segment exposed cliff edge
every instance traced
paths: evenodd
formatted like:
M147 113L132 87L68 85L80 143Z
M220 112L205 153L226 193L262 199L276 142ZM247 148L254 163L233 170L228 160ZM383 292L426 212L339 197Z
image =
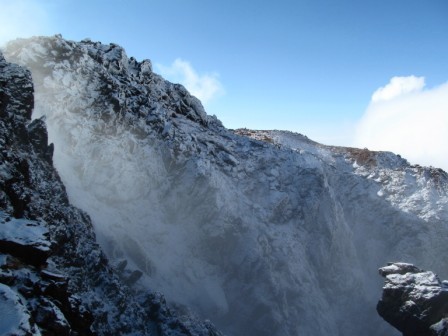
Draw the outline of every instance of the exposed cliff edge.
M95 294L89 306L107 314L112 328L142 328L142 300L136 303L127 289L130 285L135 291L161 291L178 310L190 308L203 318L209 319L229 335L249 336L356 335L381 336L393 329L377 315L375 307L382 283L372 274L389 260L405 260L437 269L448 276L448 266L439 256L448 254L448 175L440 169L412 166L404 159L392 153L320 145L301 135L282 131L227 130L216 118L206 114L200 102L179 85L168 82L152 71L151 62L129 58L120 46L89 41L74 42L55 36L12 41L5 49L5 58L31 69L35 90L35 107L32 113L36 132L47 124L49 141L55 143L54 148L41 141L42 136L30 136L41 163L50 166L51 156L67 190L59 182L53 186L37 183L42 196L22 198L21 183L7 189L17 206L3 206L14 217L45 221L49 227L50 241L61 239L58 234L65 225L79 243L69 240L68 247L57 249L67 263L80 252L83 265L60 270L70 278L77 279L81 294L87 297L102 273L96 269L112 269L94 241L95 237L121 279L110 278L100 287L104 294ZM56 171L27 166L17 159L17 169L24 177ZM48 209L71 208L67 218L64 209L56 220ZM126 313L113 309L109 312L101 296L114 308L120 302ZM97 319L92 322L96 331L109 325ZM85 213L68 206L67 193L71 202ZM170 326L161 317L159 326Z
M186 316L180 317L168 308L162 295L156 292L134 291L129 285L134 273L127 271L124 264L120 269L111 266L97 243L90 219L87 214L70 205L64 186L52 165L53 145L48 143L44 119L31 119L34 102L31 73L18 65L7 63L0 53L0 266L0 334L5 335L208 335L220 335L209 322L202 322Z
M377 309L378 313L388 322L404 334L404 336L443 336L448 335L448 283L445 281L440 281L437 275L432 272L422 270L411 264L403 263L389 263L388 266L380 268L378 273L385 278L382 299L378 302Z

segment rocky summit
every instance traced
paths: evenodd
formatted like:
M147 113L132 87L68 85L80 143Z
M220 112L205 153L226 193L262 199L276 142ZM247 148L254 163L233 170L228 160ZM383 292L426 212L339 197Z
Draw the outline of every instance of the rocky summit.
M412 165L394 153L321 145L303 135L282 131L229 130L216 117L208 115L200 102L181 85L168 82L154 72L150 60L139 61L128 56L121 46L85 40L76 42L53 36L11 41L3 51L8 62L1 60L0 88L1 144L0 188L2 275L3 307L15 307L17 313L8 325L35 334L48 332L147 335L220 335L215 326L227 335L262 336L393 335L395 330L380 318L374 309L381 292L381 281L373 274L389 260L406 260L448 275L448 267L441 256L448 254L448 175L441 169Z

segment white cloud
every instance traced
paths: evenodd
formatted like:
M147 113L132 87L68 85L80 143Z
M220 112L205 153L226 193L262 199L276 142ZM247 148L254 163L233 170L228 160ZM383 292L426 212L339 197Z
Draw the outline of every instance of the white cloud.
M387 150L401 155L412 163L443 168L448 172L448 82L440 86L429 89L424 89L424 78L412 76L408 77L393 77L389 84L375 92L371 102L357 127L354 145L358 147L366 147L373 150Z
M28 37L40 34L44 34L47 29L48 21L48 14L43 6L38 1L32 0L0 0L0 46L4 45L7 41L20 37Z
M180 59L176 59L171 66L165 66L158 64L157 68L163 77L173 82L179 83L185 86L190 93L198 98L205 105L213 99L225 93L224 90L219 80L219 75L216 73L208 73L200 75L196 72L189 62Z
M422 90L425 85L425 81L424 77L407 76L409 77L393 77L387 85L378 89L373 93L372 98L372 102L376 102L381 101L390 100L396 97Z

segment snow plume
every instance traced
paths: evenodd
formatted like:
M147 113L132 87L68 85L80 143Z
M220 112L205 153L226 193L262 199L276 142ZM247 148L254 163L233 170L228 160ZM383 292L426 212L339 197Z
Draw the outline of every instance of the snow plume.
M210 214L216 207L215 191L198 177L193 167L185 168L193 162L177 165L168 147L154 137L151 127L142 119L130 122L114 110L125 105L123 94L111 102L107 88L112 86L111 82L104 83L105 78L118 83L117 74L121 68L121 76L129 71L134 73L139 70L132 67L121 48L105 45L94 52L106 51L100 64L88 55L88 42L82 49L83 53L76 62L47 63L44 67L35 65L32 69L36 95L33 118L46 117L49 141L55 143L54 163L66 187L72 204L87 211L95 226L98 241L111 260L127 260L127 270L141 270L145 282L165 293L168 298L185 305L195 302L204 310L227 311L227 303L221 287L207 277L208 263L193 257L191 252L203 235L203 227L210 222ZM55 56L50 52L60 52L65 55L75 47L81 47L65 41L58 37L34 39L25 50L20 50L23 40L8 44L8 56L14 53L16 62L30 64L35 56L51 59ZM155 75L152 89L148 94L156 118L151 121L155 124L166 108L157 102L159 96L168 95L167 87L174 91L174 87ZM165 119L165 134L174 134L173 126ZM111 59L115 60L109 65L114 71L113 75L106 73L103 67ZM48 41L57 46L53 49L48 49ZM184 287L177 282L187 277ZM77 69L88 69L91 71L77 71ZM140 93L140 99L148 93ZM142 73L149 76L147 69ZM132 90L144 89L138 86Z
M225 93L222 85L219 80L219 75L216 73L208 73L199 75L189 62L178 58L173 62L171 66L166 66L158 64L157 67L162 76L173 82L179 83L185 86L190 93L198 98L205 105L212 100Z
M38 4L38 1L30 0L0 0L0 20L1 24L0 35L0 47L4 45L7 41L20 37L27 37L38 34L46 29L48 20L48 13L42 6Z
M373 150L382 150L391 151L403 156L412 163L438 167L448 170L448 115L448 83L429 89L424 88L425 82L423 77L408 76L410 77L393 77L387 85L379 89L373 94L372 99L365 113L357 127L354 145L358 147L367 147Z

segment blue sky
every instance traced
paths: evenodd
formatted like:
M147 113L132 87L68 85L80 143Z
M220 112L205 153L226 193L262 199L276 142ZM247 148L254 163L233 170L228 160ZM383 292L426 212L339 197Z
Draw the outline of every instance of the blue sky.
M424 77L425 84L412 92L431 90L448 82L448 2L444 0L341 0L308 0L251 2L247 1L179 0L89 0L0 0L0 16L5 37L0 32L0 42L11 35L60 34L69 39L78 40L86 37L106 43L114 42L123 46L129 55L140 59L151 58L155 69L174 81L185 82L185 72L189 70L200 96L203 89L209 89L204 104L209 114L216 114L228 128L244 127L260 129L286 129L302 133L320 142L341 145L361 145L354 137L371 104L372 93L388 85L393 77Z

